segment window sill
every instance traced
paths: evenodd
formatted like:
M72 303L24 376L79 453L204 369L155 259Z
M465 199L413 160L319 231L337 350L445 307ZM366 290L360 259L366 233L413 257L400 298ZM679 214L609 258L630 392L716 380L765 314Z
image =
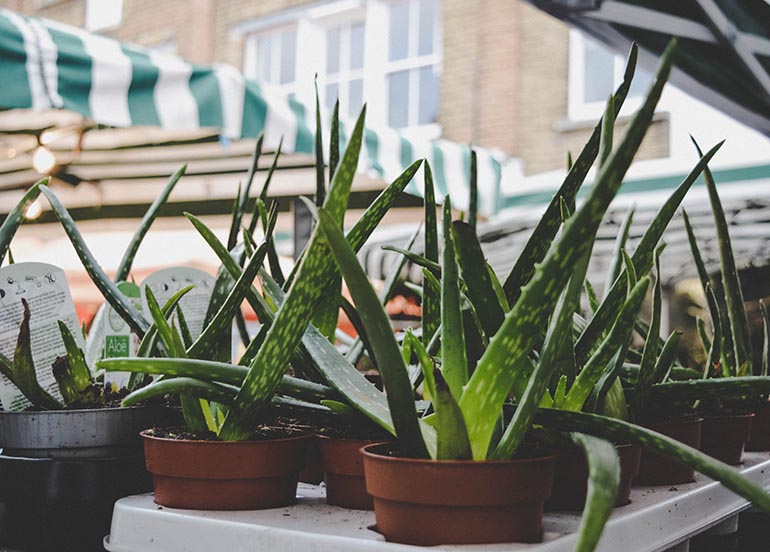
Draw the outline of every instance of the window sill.
M551 127L555 132L565 133L584 130L590 130L594 128L600 119L600 115L595 118L563 118L554 122ZM655 112L652 123L670 120L670 113L666 111ZM616 124L624 124L629 122L633 117L633 115L622 115L616 119Z

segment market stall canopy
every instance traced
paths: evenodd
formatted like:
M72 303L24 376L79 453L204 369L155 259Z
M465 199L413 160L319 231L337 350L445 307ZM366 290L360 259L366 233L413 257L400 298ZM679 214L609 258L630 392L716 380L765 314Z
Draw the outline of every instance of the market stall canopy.
M274 150L283 139L282 150L289 154L312 155L314 146L315 120L314 106L306 105L268 85L247 79L234 68L224 65L203 66L191 64L172 54L129 45L64 24L0 9L0 70L5 84L0 89L0 108L63 109L79 114L89 122L110 127L154 127L173 132L212 132L225 139L253 138L264 132L266 150ZM431 141L412 139L390 128L367 128L359 166L360 170L381 180L392 181L412 161L423 158L430 160L439 197L448 194L456 208L467 209L469 194L470 150L468 146L442 140ZM487 215L496 212L500 206L499 190L505 156L496 150L479 149L478 154L479 190L479 211ZM7 186L25 187L31 184L30 175L8 181ZM407 191L420 195L421 179L416 179ZM353 125L342 123L342 138Z
M770 3L765 0L529 0L533 5L579 29L624 55L634 41L640 45L640 63L649 69L655 66L670 37L678 37L679 47L671 81L689 93L770 137Z

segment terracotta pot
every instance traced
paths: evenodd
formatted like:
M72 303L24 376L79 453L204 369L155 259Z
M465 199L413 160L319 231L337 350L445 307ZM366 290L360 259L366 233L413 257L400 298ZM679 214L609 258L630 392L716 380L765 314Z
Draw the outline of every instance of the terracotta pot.
M716 459L731 465L741 464L745 444L750 437L754 413L742 415L706 417L703 423L701 442L701 451Z
M299 474L304 465L308 435L273 440L232 442L180 440L153 437L142 431L144 441L147 470L152 473L156 503L169 507L204 510L241 510L270 508L289 505L296 501L296 490Z
M363 458L361 448L374 443L372 441L340 439L319 436L318 441L326 488L327 504L353 509L368 510L373 510L373 501L366 489Z
M307 443L305 466L299 476L299 482L316 485L325 479L321 463L319 447L318 441L316 435L311 435Z
M760 407L755 410L754 414L755 416L752 423L752 429L750 438L746 446L746 451L766 451L770 450L770 401L765 401Z
M588 476L588 467L583 451L575 447L563 450L557 455L553 491L545 506L547 511L566 510L582 510L586 499ZM615 504L616 508L630 503L631 485L639 470L641 447L625 444L616 446L620 464L620 481Z
M635 484L648 485L664 485L688 483L694 481L694 470L689 467L675 462L643 449L641 456L639 473L634 482ZM643 425L647 428L672 438L696 449L700 447L703 418L695 418L681 421L665 422Z
M402 458L388 455L389 445L378 444L368 446L363 449L367 491L373 496L377 530L389 541L415 545L464 544L478 544L508 542L540 542L542 535L543 506L551 491L556 456L507 461L437 461Z

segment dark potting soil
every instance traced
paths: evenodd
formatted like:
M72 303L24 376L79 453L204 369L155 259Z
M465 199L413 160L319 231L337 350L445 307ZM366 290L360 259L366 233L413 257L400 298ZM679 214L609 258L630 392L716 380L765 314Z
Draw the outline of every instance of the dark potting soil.
M171 427L169 428L153 428L146 431L148 435L159 438L178 440L218 441L222 440L214 433L209 431L205 432L191 432L183 427ZM279 426L259 425L249 441L260 441L280 439L301 436L304 432L286 427Z

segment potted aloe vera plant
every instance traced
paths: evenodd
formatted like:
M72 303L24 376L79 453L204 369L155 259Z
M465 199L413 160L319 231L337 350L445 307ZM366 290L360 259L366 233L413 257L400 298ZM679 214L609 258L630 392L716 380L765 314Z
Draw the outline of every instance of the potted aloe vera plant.
M272 404L297 404L297 399L318 399L339 406L340 390L359 399L373 394L384 403L380 393L343 358L326 336L309 323L318 317L327 293L339 293L339 284L325 238L316 230L292 273L285 277L271 264L271 274L262 270L264 296L251 285L271 244L270 237L252 253L253 244L249 232L244 233L243 249L250 257L244 269L238 264L235 239L225 247L195 216L187 215L224 264L221 273L236 281L220 311L203 333L212 337L228 325L235 310L245 298L257 313L263 325L258 334L251 339L238 365L212 360L206 347L196 343L180 346L172 325L168 326L168 358L109 359L97 365L107 370L165 374L164 378L134 393L125 399L126 404L152 396L174 393L190 397L193 416L186 412L188 435L197 439L161 438L145 435L148 464L153 471L153 447L160 445L186 451L170 453L172 459L183 453L192 458L215 444L225 451L247 448ZM187 501L188 492L170 499L161 488L168 483L209 486L201 481L190 481L193 475L205 479L205 471L168 472L173 460L158 468L155 500L164 504L197 508L268 507L293 501L297 478L304 456L293 459L283 458L281 469L292 472L292 478L284 485L282 498L268 502L258 490L249 499L249 503L223 504L219 496L198 497L194 503ZM323 186L323 206L342 222L363 138L363 111L351 134L346 150L334 172L328 192ZM377 198L350 232L349 239L360 247L421 164L415 162ZM322 371L353 372L359 380L339 383L342 378L329 377L330 387L309 382ZM225 479L234 468L223 470L225 458L212 477ZM289 363L296 374L307 376L307 380L292 379L284 374ZM205 427L217 435L201 441ZM387 416L387 408L382 408L377 416L383 422ZM254 452L240 458L252 465ZM334 298L335 327L339 300ZM162 316L157 315L154 321L162 328ZM325 412L331 412L330 408L317 406ZM325 355L327 362L320 362L318 358Z
M552 457L524 461L532 479L538 470L545 480L539 492L530 492L523 502L530 502L531 512L517 516L516 487L506 475L497 475L491 492L475 475L488 470L506 469L517 451L526 450L530 443L525 437L533 420L549 431L582 432L571 437L588 452L591 474L579 550L593 549L616 498L619 467L613 446L587 435L644 446L690 464L766 509L769 503L767 494L732 470L671 439L620 420L562 409L538 409L553 374L553 360L560 355L584 279L574 268L587 254L594 234L649 123L671 61L672 51L668 51L647 101L616 150L608 154L587 201L565 223L558 238L537 244L511 301L501 301L501 286L495 283L478 249L461 242L467 233L461 223L450 223L448 207L445 216L443 264L425 262L431 271L440 273L441 282L426 280L441 297L440 334L441 370L429 362L420 363L432 401L427 415L419 416L402 355L382 307L335 221L325 209L319 209L319 226L324 232L356 304L368 342L384 382L396 444L391 446L374 445L364 449L367 486L374 499L377 528L390 540L419 544L458 543L539 539L543 503L548 494ZM489 324L491 336L474 366L469 366L461 310L466 301L473 303L479 329ZM473 279L463 272L466 288L461 295L456 261L464 255L478 268ZM336 385L351 407L372 414L376 405L352 398L333 376L327 383ZM503 415L505 403L511 393L518 403L509 422ZM482 503L490 507L490 516L470 516ZM411 488L404 488L398 480L418 474ZM694 180L712 154L713 150L696 166ZM538 362L531 361L530 350L539 347ZM573 168L571 179L587 167ZM470 526L471 519L480 523L481 529ZM398 507L409 503L404 513ZM542 331L547 335L538 345ZM500 420L508 422L502 430Z
M137 431L175 418L174 412L161 405L145 405L128 408L120 406L120 396L104 386L85 359L83 340L64 274L58 267L41 263L12 263L2 268L4 313L12 318L3 322L5 335L14 334L8 327L15 325L15 346L0 357L0 370L4 376L3 391L4 411L0 413L0 444L3 448L0 488L0 499L6 507L2 526L3 544L15 547L50 549L57 547L85 550L101 549L101 539L109 527L113 503L117 498L151 489L151 483L144 469ZM43 193L49 200L91 277L105 297L117 310L135 322L137 332L146 326L143 319L98 266L67 212L43 180L34 185L8 215L0 228L0 258L5 257L14 235L23 221L26 208ZM183 173L182 169L172 177L163 193L151 207L132 241L121 266L127 274L137 248L158 210ZM42 522L48 527L46 531L38 530Z

